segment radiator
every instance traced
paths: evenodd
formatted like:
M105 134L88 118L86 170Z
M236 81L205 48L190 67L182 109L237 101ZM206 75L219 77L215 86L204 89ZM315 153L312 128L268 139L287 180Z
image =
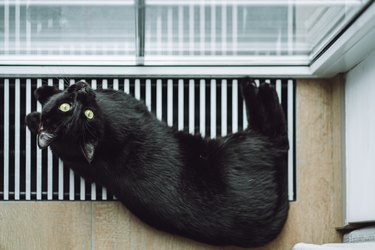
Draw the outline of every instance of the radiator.
M79 79L25 78L9 78L0 80L0 101L3 105L0 115L0 124L4 132L0 134L0 161L4 167L0 171L0 200L112 200L117 199L103 187L87 182L65 166L49 149L41 150L37 148L36 137L31 135L24 122L25 115L35 110L41 110L41 105L34 99L33 92L36 88L45 84L55 86L61 89ZM203 136L211 138L242 130L247 126L246 114L243 101L239 92L238 79L231 78L223 79L201 79L133 78L129 79L123 78L101 78L87 79L93 88L111 88L126 92L145 102L151 112L155 114L157 118L164 121L169 125L193 134L198 132ZM267 81L275 86L287 118L290 146L288 162L289 200L296 200L295 168L295 81L291 79L257 79L256 83Z

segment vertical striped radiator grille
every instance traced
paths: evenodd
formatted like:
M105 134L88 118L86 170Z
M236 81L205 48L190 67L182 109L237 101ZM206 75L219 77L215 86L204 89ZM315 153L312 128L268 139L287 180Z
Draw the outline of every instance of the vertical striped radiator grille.
M73 79L0 79L0 103L4 106L0 111L0 124L3 132L0 136L0 163L3 167L0 171L0 200L111 200L115 199L105 188L89 183L64 166L62 162L51 153L50 149L41 150L37 148L36 137L31 135L24 122L25 115L35 110L41 110L41 105L34 99L33 92L36 88L45 84L55 86L61 89L81 78ZM193 134L198 132L203 136L212 138L243 130L247 125L246 114L243 101L239 91L238 80L233 78L227 79L146 79L142 78L134 79L97 79L85 79L94 88L111 88L129 93L135 97L144 101L150 110L159 119L164 121L169 125ZM257 79L256 83L267 81L274 85L279 95L287 119L290 144L290 149L288 158L289 180L289 200L295 200L295 164L294 99L294 80L288 79Z

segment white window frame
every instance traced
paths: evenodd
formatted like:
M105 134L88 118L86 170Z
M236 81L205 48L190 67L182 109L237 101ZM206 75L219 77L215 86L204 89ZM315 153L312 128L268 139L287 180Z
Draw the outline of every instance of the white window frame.
M51 75L68 76L72 76L77 75L82 76L89 75L118 76L122 75L151 77L160 75L173 77L178 76L184 76L211 77L215 76L222 77L240 76L242 75L246 76L250 75L254 77L293 77L300 78L331 77L341 72L346 72L363 60L375 49L375 4L372 3L357 19L346 28L344 32L336 36L333 43L326 46L321 53L310 62L301 58L296 61L284 56L261 57L247 61L245 59L235 64L228 63L228 65L208 66L203 61L201 65L187 66L182 64L178 66L178 58L172 63L168 64L164 63L149 65L133 66L137 64L143 64L137 58L125 60L120 60L113 57L105 57L99 62L91 63L90 58L78 57L74 60L70 61L64 61L57 57L50 61L46 61L44 57L38 58L33 58L33 61L23 61L15 60L10 57L2 56L0 62L0 77L45 76ZM142 43L142 41L137 41L137 43ZM145 25L141 23L139 25Z

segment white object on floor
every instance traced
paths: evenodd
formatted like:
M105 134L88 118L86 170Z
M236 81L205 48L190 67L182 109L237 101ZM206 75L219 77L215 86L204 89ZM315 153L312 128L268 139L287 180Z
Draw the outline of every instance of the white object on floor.
M299 243L295 245L292 249L293 250L348 250L346 249L355 250L374 250L375 248L375 241L373 242L353 243L336 243L320 245L303 243Z

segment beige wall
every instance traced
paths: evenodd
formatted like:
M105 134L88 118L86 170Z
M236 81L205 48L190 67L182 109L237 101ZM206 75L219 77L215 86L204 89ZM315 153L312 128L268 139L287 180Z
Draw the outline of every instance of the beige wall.
M340 235L336 233L335 227L342 224L341 197L341 107L343 86L339 78L332 80L299 80L297 84L297 133L296 137L297 161L297 201L291 204L289 217L283 232L275 241L261 249L290 249L297 242L323 243L340 241ZM117 202L0 202L0 249L101 249L223 249L205 245L157 231L140 222ZM224 249L233 249L229 247Z

